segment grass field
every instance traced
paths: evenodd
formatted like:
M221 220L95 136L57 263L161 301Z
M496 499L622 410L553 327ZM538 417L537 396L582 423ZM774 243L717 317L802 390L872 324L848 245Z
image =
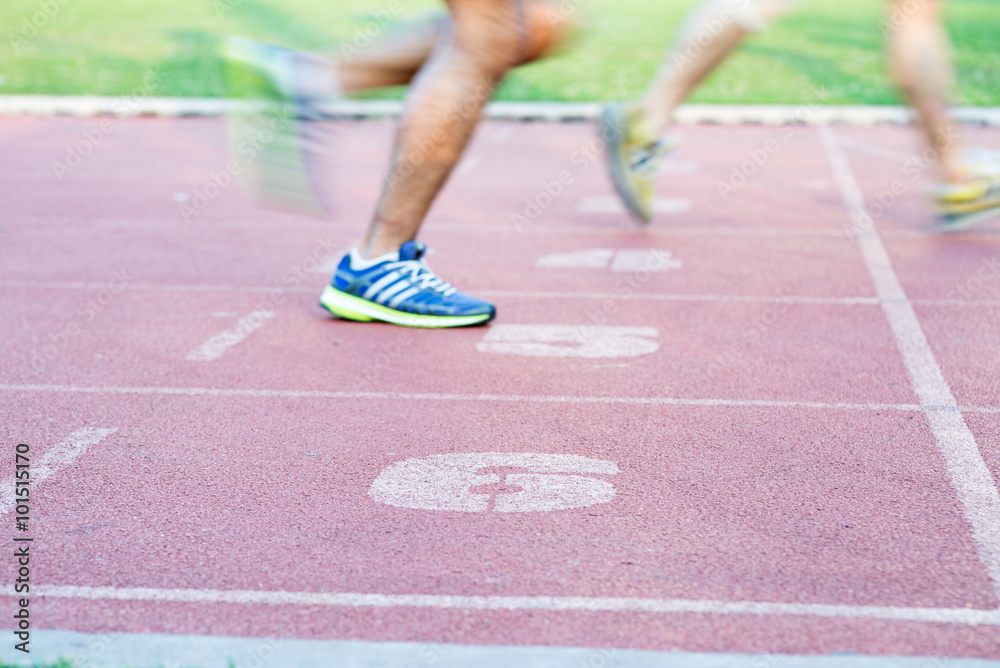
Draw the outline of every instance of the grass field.
M178 0L160 4L147 0L4 0L0 5L0 22L6 33L0 45L0 94L28 93L124 95L142 85L152 67L156 73L155 86L145 89L149 95L218 97L224 94L217 44L221 36L234 33L305 49L335 49L339 40L352 37L375 13L393 5L393 0ZM900 100L886 78L880 26L884 4L878 0L808 0L800 12L750 40L694 95L693 102L794 103L812 100L810 91L821 86L831 93L827 103L893 104ZM589 101L633 97L643 89L678 24L694 0L565 0L584 20L586 28L564 54L511 74L497 95L497 99ZM960 76L954 102L967 105L1000 105L1000 0L948 0L947 15ZM405 14L442 6L431 0L398 0ZM378 91L378 97L400 97L402 90Z

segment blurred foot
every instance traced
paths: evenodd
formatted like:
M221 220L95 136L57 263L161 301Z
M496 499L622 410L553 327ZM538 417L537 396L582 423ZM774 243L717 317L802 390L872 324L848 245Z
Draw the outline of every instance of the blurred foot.
M629 212L641 222L647 223L652 220L656 170L661 159L676 148L676 142L657 138L644 132L637 120L639 108L625 103L612 103L603 108L601 120L601 136L606 140L606 153L612 179L617 191Z
M438 328L484 324L495 317L495 308L492 304L463 294L433 273L423 259L427 247L421 242L411 241L403 244L397 252L370 260L363 259L354 250L343 258L333 278L332 285L326 287L321 297L320 304L334 314L346 319L358 321L378 320L404 326Z
M232 97L282 101L301 106L341 98L342 94L337 78L337 64L333 61L309 53L292 50L236 36L229 36L225 41L224 56L227 67L227 79Z
M996 217L1000 217L1000 152L988 151L972 151L962 156L967 172L966 180L957 184L939 184L932 187L932 193L936 199L937 211L937 222L934 229L942 232L963 230Z
M240 181L249 198L260 206L325 218L332 209L328 174L333 153L334 131L330 124L322 122L322 104L340 97L336 63L317 56L230 35L225 43L223 52L229 96L245 101L247 105L229 116L228 133L231 161L239 166Z

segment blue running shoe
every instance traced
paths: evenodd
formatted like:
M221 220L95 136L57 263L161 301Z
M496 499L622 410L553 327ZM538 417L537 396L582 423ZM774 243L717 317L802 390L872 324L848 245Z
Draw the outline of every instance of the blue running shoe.
M366 262L353 251L343 258L333 278L332 285L325 287L319 303L332 313L346 319L358 321L378 320L409 327L456 327L483 324L495 318L495 308L492 304L463 294L433 273L423 259L427 247L422 242L410 241L403 244L398 252Z

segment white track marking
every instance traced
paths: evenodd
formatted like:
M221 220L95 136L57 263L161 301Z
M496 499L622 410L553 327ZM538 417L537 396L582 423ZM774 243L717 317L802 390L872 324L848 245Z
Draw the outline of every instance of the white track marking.
M821 127L820 135L830 164L852 222L863 257L911 379L913 389L922 404L941 406L954 409L927 413L927 417L969 524L981 559L993 583L996 594L1000 597L1000 497L996 484L968 427L935 358L913 309L891 265L890 259L870 217L865 211L864 198L836 137L827 127Z
M608 196L593 196L583 198L577 205L575 210L580 213L612 214L625 213L625 208L618 197L614 195ZM691 199L675 198L655 198L653 204L654 212L667 214L688 212L692 207Z
M211 361L222 357L229 349L238 344L259 328L268 320L276 316L276 312L266 311L254 311L239 320L234 326L212 337L200 346L187 354L186 359L190 361Z
M541 299L572 299L642 301L729 302L846 305L879 305L882 301L876 297L840 297L741 295L660 293L634 293L628 294L608 293L488 290L476 292L481 295L498 298ZM302 286L296 287L262 286L236 286L197 284L192 285L164 284L131 284L122 287L122 291L181 292L204 292L282 294L318 294L323 287ZM100 290L108 288L106 284L62 282L0 281L0 287L63 290ZM1000 307L1000 300L924 299L910 299L911 304L933 306L990 307Z
M682 262L673 258L670 251L659 249L624 249L618 251L611 264L611 272L637 272L641 271L662 272L678 269L682 266Z
M470 512L490 511L490 494L474 491L475 487L500 483L520 487L520 491L496 495L493 509L497 512L540 512L585 507L609 501L615 494L613 484L583 474L613 475L620 471L613 462L565 454L525 453L449 453L409 459L393 463L381 472L370 488L369 495L379 503L413 509ZM495 473L481 473L482 468L509 467L526 469L528 473L510 473L503 478Z
M698 163L693 161L673 159L672 158L661 161L657 168L658 173L685 174L692 174L698 171L699 167Z
M1000 610L841 605L710 600L567 596L466 596L403 594L343 593L231 590L134 588L39 585L31 589L34 596L68 599L319 606L358 608L423 608L481 610L534 610L600 612L688 613L730 615L784 615L829 618L874 619L993 626L1000 625ZM3 590L9 597L14 595L13 586L7 584Z
M506 125L499 127L496 131L491 134L489 138L491 142L497 144L506 143L510 138L514 132L515 125L507 124Z
M594 248L584 250L546 255L537 259L534 266L542 268L580 268L603 269L610 267L612 272L634 272L638 271L663 272L680 268L683 264L678 260L673 259L670 251L659 249L622 249Z
M635 327L576 325L539 325L501 324L492 326L476 347L480 352L506 355L565 358L611 358L632 357L650 354L659 349L657 329L650 327Z
M546 255L539 258L535 263L535 267L548 268L589 268L600 269L607 268L615 253L614 249L596 248L570 252Z
M441 668L578 668L611 666L639 668L998 668L1000 662L978 659L857 655L803 655L749 654L625 649L617 647L592 647L464 645L456 643L306 639L157 634L153 633L113 633L95 634L72 631L32 630L32 663L56 663L61 660L90 668L119 668L123 666L196 666L214 668L265 666L269 668L329 668L332 656L337 658L336 668L414 668L418 666ZM0 646L0 658L20 666L23 654L6 644Z
M534 292L525 291L479 290L477 295L499 298L534 299L581 299L603 301L610 300L619 301L666 301L689 302L746 303L767 303L829 305L844 305L851 306L858 305L875 306L879 304L879 299L872 297L837 297L724 295L706 294L702 295L690 294L640 293L623 294L613 293ZM972 302L963 302L956 304L964 306Z
M843 146L855 151L876 157L880 157L885 159L904 163L917 158L917 156L900 152L874 145L855 141L841 136L837 136L836 141Z
M512 395L336 391L306 390L279 390L136 386L99 386L95 387L60 385L0 384L0 392L25 393L108 394L144 396L210 396L243 398L342 399L491 402L631 405L661 405L695 407L795 408L803 409L914 412L946 411L991 414L1000 413L1000 406L965 406L958 409L952 406L924 406L917 404L862 403L734 399L708 399L661 397L610 397L547 395Z
M455 169L453 173L456 176L466 174L472 171L480 164L481 160L479 157L465 157Z
M30 487L33 495L37 486L63 468L72 464L88 447L96 444L117 430L113 428L98 428L86 427L74 431L67 438L50 449L37 460L29 452L30 462L31 483ZM0 515L8 513L16 506L15 485L15 478L11 477L0 485Z

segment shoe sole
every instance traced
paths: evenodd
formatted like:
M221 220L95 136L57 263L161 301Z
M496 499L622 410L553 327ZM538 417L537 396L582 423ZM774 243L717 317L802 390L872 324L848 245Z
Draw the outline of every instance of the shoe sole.
M950 217L946 215L939 215L936 222L932 228L932 232L945 233L963 231L979 224L1000 216L1000 206L996 206L981 211L964 214L960 214Z
M350 320L365 322L376 320L409 327L434 328L460 327L483 324L492 319L495 314L491 313L463 316L438 316L413 314L389 308L381 305L337 290L331 286L327 286L321 296L319 304L335 315Z
M647 224L652 220L652 211L643 211L638 205L636 195L629 186L629 178L622 166L620 155L627 130L627 120L624 115L624 106L616 104L611 104L604 107L601 117L601 135L606 141L607 160L613 183L619 195L629 212L640 222Z

